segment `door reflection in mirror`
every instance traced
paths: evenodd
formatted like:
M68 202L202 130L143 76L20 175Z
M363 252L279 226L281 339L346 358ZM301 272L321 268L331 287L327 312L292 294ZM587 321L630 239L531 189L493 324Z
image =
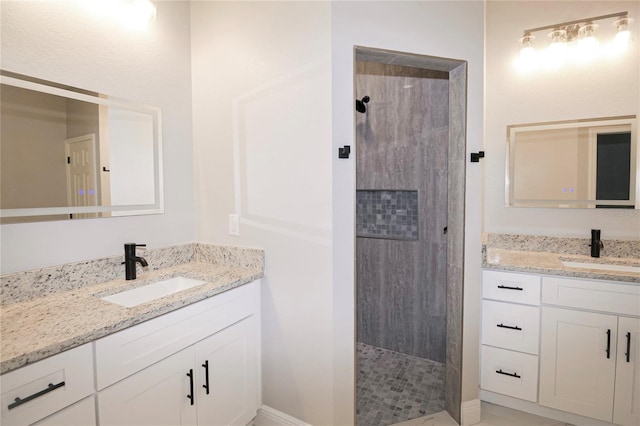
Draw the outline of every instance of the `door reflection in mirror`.
M26 77L20 79L3 72L0 88L1 156L0 195L0 211L3 223L49 220L59 220L162 212L162 201L160 117L160 108L137 104L82 90L67 87Z

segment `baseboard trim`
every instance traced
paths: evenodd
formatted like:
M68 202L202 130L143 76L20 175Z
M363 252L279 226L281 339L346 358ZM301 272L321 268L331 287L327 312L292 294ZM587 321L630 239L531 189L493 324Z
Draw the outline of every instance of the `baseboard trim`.
M479 423L481 420L481 403L480 399L474 399L474 400L463 402L461 405L461 426L470 426Z
M301 420L265 405L264 405L259 408L256 416L250 424L254 426L311 426L311 425Z

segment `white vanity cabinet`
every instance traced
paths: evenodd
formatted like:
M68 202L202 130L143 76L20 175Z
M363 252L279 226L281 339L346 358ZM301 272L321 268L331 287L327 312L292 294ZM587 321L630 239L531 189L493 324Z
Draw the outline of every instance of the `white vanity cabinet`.
M259 363L259 283L255 282L107 337L96 342L96 360L98 384L98 408L100 425L245 425L256 415L260 400Z
M550 417L556 415L559 420L579 424L588 418L618 425L640 426L640 284L548 276L487 270L483 272L483 311L481 359L481 394L483 400Z
M507 273L492 271L484 271L483 280L481 370L481 385L483 389L535 402L537 398L538 358L539 328L540 278L533 275Z
M93 397L85 401L79 409L73 404L94 393L93 369L93 355L91 344L86 344L2 375L0 381L2 407L0 424L7 426L14 425L30 425L42 420L42 424L51 424L66 425L81 424L86 425L95 424L95 409ZM70 410L82 417L76 420L76 415L66 415ZM65 413L54 414L68 407Z
M628 284L550 277L543 277L542 301L545 305L542 310L541 356L540 369L540 404L565 411L622 425L640 425L640 372L638 368L639 357L637 352L640 323L640 286Z
M99 392L100 425L236 425L245 426L256 414L258 406L257 378L256 318L251 316L213 335L191 347L185 349Z

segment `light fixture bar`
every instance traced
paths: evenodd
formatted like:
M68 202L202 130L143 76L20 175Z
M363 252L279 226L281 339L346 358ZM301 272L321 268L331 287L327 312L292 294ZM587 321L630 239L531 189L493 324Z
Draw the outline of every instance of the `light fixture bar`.
M622 12L604 15L577 20L565 22L557 24L540 27L524 30L525 35L544 30L555 29L572 25L589 22L616 17L621 18L628 18L628 11Z

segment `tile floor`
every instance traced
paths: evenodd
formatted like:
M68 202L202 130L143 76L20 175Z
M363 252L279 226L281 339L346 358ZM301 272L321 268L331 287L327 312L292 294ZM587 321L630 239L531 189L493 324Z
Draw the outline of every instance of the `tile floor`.
M444 364L437 362L364 344L357 343L357 426L385 426L424 416L444 410L445 400L444 388L445 372Z
M567 423L543 417L484 402L482 402L481 412L482 412L481 422L474 426L573 426ZM457 423L445 412L443 411L435 414L395 424L394 426L457 426Z
M445 399L444 389L445 371L444 364L364 344L357 343L357 426L457 426L456 422L444 411ZM567 423L526 413L486 402L482 402L482 420L476 426L572 426Z

